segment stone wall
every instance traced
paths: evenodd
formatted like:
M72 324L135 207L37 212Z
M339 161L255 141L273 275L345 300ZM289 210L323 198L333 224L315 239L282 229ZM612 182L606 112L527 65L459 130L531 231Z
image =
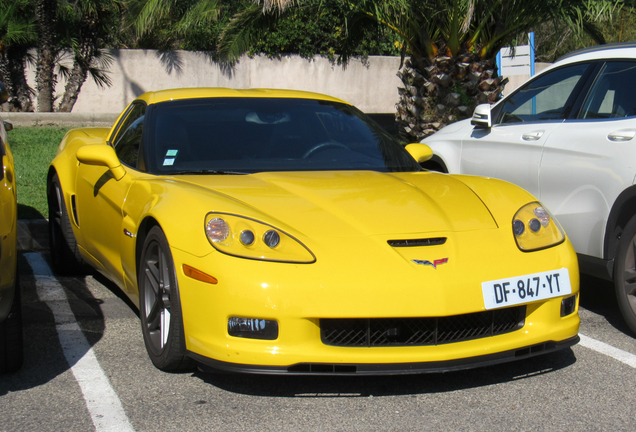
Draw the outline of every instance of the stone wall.
M323 93L340 98L355 105L366 113L394 113L394 106L398 99L397 89L401 82L396 75L400 64L399 57L373 56L366 60L354 59L344 66L335 64L324 58L304 59L299 56L286 56L276 60L258 56L254 58L243 57L234 68L223 67L202 52L180 51L161 52L153 50L111 50L113 59L109 75L113 85L102 90L90 78L85 82L73 112L90 113L113 113L122 111L125 106L136 97L147 91L183 87L225 87L241 89L248 88L273 88L303 90ZM32 68L28 73L29 84L35 88L35 72ZM59 82L57 92L62 93L64 82Z
M72 112L82 117L68 116L68 120L61 120L54 115L44 118L39 114L18 117L6 112L3 117L12 117L25 124L43 124L64 122L95 124L108 123L136 97L147 91L181 87L277 88L312 91L337 97L351 103L367 113L392 115L399 98L397 88L403 84L396 75L400 64L400 57L374 56L364 60L354 58L346 65L338 65L322 57L306 59L293 55L275 59L259 56L252 58L245 56L232 68L222 66L204 53L187 51L160 52L155 50L111 50L112 63L109 69L112 86L101 89L89 78L85 83ZM529 77L525 76L513 76L504 91L507 95ZM28 83L35 89L35 70L31 65L27 72ZM57 86L57 93L62 94L65 82L61 79ZM549 64L537 64L537 72Z

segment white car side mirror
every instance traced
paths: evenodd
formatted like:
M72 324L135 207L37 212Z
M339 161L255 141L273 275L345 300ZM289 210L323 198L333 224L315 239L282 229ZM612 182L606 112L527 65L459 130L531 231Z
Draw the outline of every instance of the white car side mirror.
M492 128L491 112L491 108L489 104L480 104L475 108L471 123L473 125L480 128Z

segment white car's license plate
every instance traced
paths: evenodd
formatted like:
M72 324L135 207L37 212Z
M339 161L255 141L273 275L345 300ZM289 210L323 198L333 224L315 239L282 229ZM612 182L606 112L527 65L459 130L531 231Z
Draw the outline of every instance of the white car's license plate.
M572 290L570 283L568 268L563 268L556 270L485 282L482 283L483 296L486 309L491 309L520 304L571 294Z

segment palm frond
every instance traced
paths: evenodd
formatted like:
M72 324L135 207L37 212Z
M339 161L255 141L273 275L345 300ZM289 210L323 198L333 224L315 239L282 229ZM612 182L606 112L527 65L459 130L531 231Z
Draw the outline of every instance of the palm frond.
M219 19L221 8L219 0L202 0L197 2L190 8L186 12L176 25L175 29L178 34L187 34L191 29L195 28L201 24L208 24Z
M294 4L298 0L262 0L264 13L265 12L273 10L283 11ZM254 0L255 4L259 4L262 2L259 0Z
M141 35L150 30L165 17L168 16L172 8L177 2L177 0L146 0L142 2L141 8L134 19L134 21L137 33Z
M276 15L264 12L258 4L254 3L243 11L234 16L219 37L218 53L221 60L229 64L235 64L243 54L247 52L276 19Z

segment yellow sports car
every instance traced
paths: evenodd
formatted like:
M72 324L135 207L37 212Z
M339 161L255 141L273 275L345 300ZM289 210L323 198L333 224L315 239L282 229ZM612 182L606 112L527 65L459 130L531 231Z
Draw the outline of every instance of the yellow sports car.
M23 359L23 352L20 289L18 281L17 262L17 199L13 156L8 143L6 131L10 131L12 127L10 123L4 122L0 119L0 156L2 163L0 170L0 373L14 372L21 367ZM5 86L0 82L0 104L5 103L9 96Z
M529 193L511 184L488 178L448 175L425 171L418 165L433 155L428 147L419 143L404 147L354 107L333 97L307 92L262 89L244 90L192 88L145 93L131 103L112 128L85 128L68 131L48 172L51 252L55 270L65 273L78 272L87 264L117 283L139 307L144 341L153 365L166 371L186 369L196 365L217 370L283 374L395 374L454 370L520 359L568 347L578 342L578 271L576 255L557 222Z

